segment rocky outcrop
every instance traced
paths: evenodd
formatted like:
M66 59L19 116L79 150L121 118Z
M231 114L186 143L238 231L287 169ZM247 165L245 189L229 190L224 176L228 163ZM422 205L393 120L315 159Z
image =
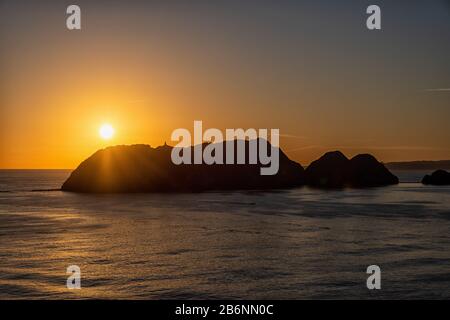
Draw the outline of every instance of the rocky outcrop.
M216 164L211 165L203 164L185 164L175 165L171 159L172 147L167 145L155 148L145 145L132 145L130 146L115 146L100 150L80 164L63 185L61 190L68 191L95 193L171 192L190 192L214 190L271 189L296 187L304 184L304 168L290 159L279 149L279 169L276 175L260 175L261 164L231 164L226 165ZM248 163L249 142L245 140L246 159ZM226 150L224 146L224 155L226 158ZM194 154L193 146L190 153Z
M309 185L319 187L327 187L331 188L344 186L346 182L346 177L349 161L340 151L334 151L332 152L328 152L318 159L312 162L307 168L305 172L306 176L306 183Z
M360 154L353 157L350 161L349 166L347 174L347 183L354 187L372 187L389 185L398 184L399 182L398 178L394 175L380 162L373 156L369 154Z
M171 155L173 148L166 145L155 148L145 145L115 146L100 150L84 161L72 173L60 189L67 191L94 193L172 192L191 192L215 190L272 189L298 187L306 184L311 186L323 188L359 187L385 186L398 183L398 178L391 173L371 155L365 154L358 155L349 160L341 151L328 152L319 159L311 163L305 171L301 165L291 160L279 149L279 169L276 175L261 175L260 169L265 166L260 163L249 165L249 142L245 141L245 164L213 164L183 164L177 165L172 162ZM268 149L273 151L274 147L264 140ZM223 144L224 158L226 160L226 148ZM190 147L190 155L194 154L194 147ZM234 152L236 162L236 140ZM204 143L202 150L208 145Z
M426 185L450 185L450 173L444 170L437 170L430 175L426 175L422 180L422 183Z
M354 157L350 160L343 154L339 150L327 153L317 160L311 163L305 172L307 185L324 188L359 187L370 187L391 185L398 183L398 178L391 173L387 168L374 157L368 154L361 154Z

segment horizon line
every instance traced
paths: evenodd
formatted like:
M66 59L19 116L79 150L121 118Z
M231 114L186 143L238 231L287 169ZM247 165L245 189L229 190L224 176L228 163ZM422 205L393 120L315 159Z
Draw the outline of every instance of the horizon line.
M67 170L74 170L77 168L0 168L0 171L11 171L18 170L23 171L30 170L28 171L35 170L42 170L40 171L49 170L62 170L60 171ZM380 161L381 163L386 164L402 163L423 162L435 162L450 161L450 159L429 160L425 160L421 159L423 160L411 160L393 161L383 162L385 161ZM304 168L310 165L314 160L312 162L307 165L303 165L301 164Z

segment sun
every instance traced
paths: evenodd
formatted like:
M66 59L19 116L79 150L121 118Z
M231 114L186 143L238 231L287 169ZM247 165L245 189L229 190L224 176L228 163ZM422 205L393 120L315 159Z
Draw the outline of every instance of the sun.
M100 127L99 131L100 137L103 139L107 140L112 138L114 134L115 131L113 127L109 124L104 124Z

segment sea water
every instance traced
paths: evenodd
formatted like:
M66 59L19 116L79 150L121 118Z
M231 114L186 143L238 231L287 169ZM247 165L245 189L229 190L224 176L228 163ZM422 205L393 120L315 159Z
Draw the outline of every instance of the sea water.
M133 194L95 195L56 191L71 172L66 170L1 170L0 175L0 298L64 299L81 298L170 299L213 299L217 298L244 299L415 298L450 298L450 187L425 186L419 183L424 172L395 172L402 182L398 185L380 188L332 190L319 190L306 187L268 192L250 191L167 194ZM381 290L368 290L366 269L369 265L378 265L381 270ZM66 268L75 264L81 269L81 290L68 290Z

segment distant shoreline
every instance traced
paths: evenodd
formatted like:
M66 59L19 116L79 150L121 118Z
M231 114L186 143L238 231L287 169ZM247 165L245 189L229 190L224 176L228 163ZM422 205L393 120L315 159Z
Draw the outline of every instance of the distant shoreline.
M450 160L439 160L435 161L415 161L393 162L383 163L388 169L393 170L439 170L437 169L450 170Z

